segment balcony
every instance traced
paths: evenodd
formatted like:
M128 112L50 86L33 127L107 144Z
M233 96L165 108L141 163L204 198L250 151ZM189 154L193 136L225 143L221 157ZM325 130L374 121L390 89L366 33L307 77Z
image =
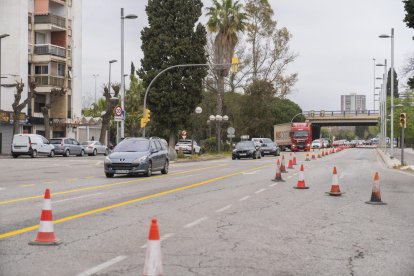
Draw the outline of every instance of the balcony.
M35 81L37 85L36 91L39 92L45 93L46 92L50 92L51 88L57 88L64 87L65 80L63 77L59 77L47 75L34 75L36 76L32 77L32 81Z
M51 55L60 57L65 58L66 56L66 49L63 47L58 46L50 44L38 44L34 45L34 54L39 55Z
M49 15L35 15L34 17L35 29L36 31L45 30L57 31L61 31L66 29L66 19L63 17L52 14L47 14Z

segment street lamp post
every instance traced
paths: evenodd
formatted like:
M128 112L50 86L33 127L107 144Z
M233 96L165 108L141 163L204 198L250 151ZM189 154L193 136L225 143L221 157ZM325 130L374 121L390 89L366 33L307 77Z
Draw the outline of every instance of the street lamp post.
M375 112L375 101L376 89L375 91L376 85L376 80L375 82L376 76L375 70L376 66L376 60L377 59L373 58L374 64L374 84L373 82L374 86L374 90L373 103L373 109Z
M195 128L195 124L193 123L192 135L191 146L191 154L194 154L194 148L193 150L194 144L194 136ZM201 114L202 112L202 108L200 107L196 107L195 112L197 114Z
M4 34L0 35L0 111L1 109L1 42L3 38L10 36L9 34Z
M394 126L393 122L394 114L394 28L391 28L391 35L387 35L385 34L378 36L381 38L391 38L391 70L390 68L391 73L390 96L390 104L391 122L391 126L390 134L391 146L390 144L391 151L390 156L392 159L393 155L393 148Z
M387 112L386 108L387 108L386 102L387 98L386 92L387 82L387 59L385 59L384 62L384 64L376 64L376 66L380 66L384 67L383 82L381 91L382 97L382 107L383 113L382 111L383 117L382 115L383 131L383 137L385 140L385 144L384 146L386 150L387 125L386 120L387 116Z
M209 120L210 118L210 122L215 121L216 121L217 128L223 121L223 123L228 121L229 117L226 115L223 116L219 115L210 115ZM221 149L221 134L220 132L218 141L216 141L217 145L217 149L219 153Z
M110 96L111 94L111 64L115 62L117 62L117 60L113 59L115 60L110 60L109 63L109 75L108 90ZM108 145L110 142L110 127L108 130L107 138L108 136Z
M132 14L124 16L124 10L125 9L121 8L121 105L123 114L121 122L121 130L120 137L121 135L121 140L124 139L125 127L124 122L125 114L125 108L124 104L125 96L125 91L124 87L125 83L124 78L124 19L136 19L137 17L136 15Z
M97 86L96 88L97 82L96 81L98 76L100 75L98 74L93 74L93 76L95 79L95 94L94 101L96 105L97 101L96 94L97 90Z

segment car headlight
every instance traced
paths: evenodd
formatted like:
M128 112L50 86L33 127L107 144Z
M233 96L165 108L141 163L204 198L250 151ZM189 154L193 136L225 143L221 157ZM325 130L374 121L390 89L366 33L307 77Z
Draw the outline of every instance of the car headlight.
M112 163L111 158L110 160L109 156L107 156L104 161L104 163Z
M141 157L140 157L136 159L135 159L133 163L137 163L145 161L148 157L149 156L145 155Z

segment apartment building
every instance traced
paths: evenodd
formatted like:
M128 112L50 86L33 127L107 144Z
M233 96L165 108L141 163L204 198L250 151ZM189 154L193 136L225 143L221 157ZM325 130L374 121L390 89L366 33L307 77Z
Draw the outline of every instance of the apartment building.
M51 137L69 136L75 138L78 124L81 120L81 94L82 56L81 52L82 42L82 0L0 0L0 35L9 34L1 40L1 81L2 85L0 96L0 153L9 153L13 130L12 105L16 89L12 86L17 81L23 80L25 86L22 96L21 102L26 100L30 82L36 82L35 96L30 103L23 111L20 118L20 133L35 133ZM45 134L45 122L41 109L50 103L49 115L50 133ZM52 89L63 89L65 94L57 96L51 96Z
M341 111L347 111L349 112L358 111L362 112L366 110L366 96L364 95L358 95L355 93L351 93L348 95L341 95Z

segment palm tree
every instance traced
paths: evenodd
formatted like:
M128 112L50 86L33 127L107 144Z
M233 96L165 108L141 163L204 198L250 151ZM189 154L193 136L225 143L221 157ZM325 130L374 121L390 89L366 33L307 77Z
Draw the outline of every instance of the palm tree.
M245 30L247 15L241 11L243 6L239 1L227 0L213 0L213 6L208 8L207 15L210 17L207 23L207 26L209 31L217 34L214 41L214 64L230 64L234 51L236 45L238 41L238 33ZM217 114L222 115L224 92L224 78L228 75L229 65L217 70ZM220 124L217 124L217 134L216 132L217 142L220 142L220 137L221 129Z

